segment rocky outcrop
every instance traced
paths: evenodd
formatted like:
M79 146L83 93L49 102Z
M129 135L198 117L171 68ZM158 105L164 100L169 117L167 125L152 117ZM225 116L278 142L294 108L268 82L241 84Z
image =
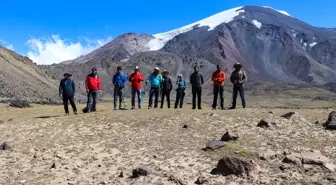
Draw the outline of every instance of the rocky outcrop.
M247 160L235 157L231 157L228 156L224 157L218 162L217 167L217 171L221 174L225 176L229 175L233 175L245 177L249 177L254 176L258 173L258 169L257 165Z

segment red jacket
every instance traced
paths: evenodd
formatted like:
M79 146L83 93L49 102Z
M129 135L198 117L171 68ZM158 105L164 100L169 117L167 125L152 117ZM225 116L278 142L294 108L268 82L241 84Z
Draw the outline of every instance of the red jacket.
M226 73L222 71L215 71L212 76L212 81L214 81L214 85L217 86L224 86L224 82L226 78Z
M142 85L141 84L142 81L144 81L144 78L142 74L140 73L132 73L129 78L129 80L132 84L132 88L139 89L141 89Z
M97 75L91 74L89 74L86 79L85 83L87 91L88 90L100 90L101 88L101 84L100 79Z

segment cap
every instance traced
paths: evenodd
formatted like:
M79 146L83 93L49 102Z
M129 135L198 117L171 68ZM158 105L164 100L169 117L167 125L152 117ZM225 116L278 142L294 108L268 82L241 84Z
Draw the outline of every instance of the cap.
M166 74L164 73L168 74L170 73L166 70L165 69L162 73L162 74Z
M155 67L154 70L156 70L160 71L161 70L157 67Z
M135 68L135 70L139 70L139 66L135 66L134 70Z
M217 68L221 68L221 65L217 65Z
M97 68L92 68L92 71L97 71Z
M64 76L72 76L72 74L68 73L64 73Z
M242 64L238 63L235 63L233 67L235 68L238 67L242 67Z

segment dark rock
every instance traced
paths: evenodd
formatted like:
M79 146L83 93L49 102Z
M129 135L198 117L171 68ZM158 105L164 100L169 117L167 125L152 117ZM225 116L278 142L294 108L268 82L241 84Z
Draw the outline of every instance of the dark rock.
M11 150L12 149L10 145L6 142L3 142L0 146L0 150Z
M269 119L264 119L260 120L260 121L257 125L258 127L267 128L271 127L272 126L273 126L277 124L273 121Z
M10 107L19 108L28 108L32 107L27 101L23 100L16 99L16 100L11 101L9 105Z
M137 178L141 176L147 176L148 175L148 171L146 169L140 168L136 168L138 169L134 169L132 172L132 178Z
M188 125L184 125L183 128L186 128L184 129L188 128Z
M225 146L226 144L227 143L217 140L211 140L213 141L209 141L206 145L206 148L209 149L214 150Z
M269 111L270 114L274 114L274 112L273 111Z
M331 130L336 130L336 111L332 111L329 115L327 122L325 123L326 129Z
M219 161L217 167L217 171L221 174L225 176L232 175L240 176L245 177L251 177L255 176L258 172L258 169L256 165L251 162L241 158L225 156Z
M259 154L259 158L262 160L268 160L266 161L270 160L273 160L279 158L283 157L282 156L281 152L277 152L270 150L266 150L268 151Z
M56 163L54 162L50 168L51 169L55 169L56 167Z
M99 167L101 167L100 163L98 166Z
M290 112L288 113L281 116L281 117L289 120L300 119L301 119L301 117L298 113L294 112Z
M302 165L302 158L300 154L298 153L291 153L293 154L286 155L284 159L283 160L284 163L289 163L297 165Z
M2 120L0 120L0 124L3 124L5 122Z
M238 133L230 131L227 132L222 136L221 141L226 141L237 140L239 137Z
M199 184L199 185L208 183L209 181L203 176L202 176L198 177L198 178L195 183L195 184Z
M120 178L123 178L124 176L123 171L121 171L119 175Z
M172 175L170 175L168 179L168 181L172 182L178 185L185 185L187 184L180 179Z

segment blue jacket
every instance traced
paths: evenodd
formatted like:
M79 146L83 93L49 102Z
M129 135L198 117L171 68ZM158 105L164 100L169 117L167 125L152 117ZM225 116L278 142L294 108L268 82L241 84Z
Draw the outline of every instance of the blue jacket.
M178 87L177 88L177 89L181 89L182 87L186 88L187 87L185 81L183 80L177 80L177 82L176 83Z
M162 75L158 74L159 75L155 76L151 73L148 78L148 82L150 83L151 87L160 87L161 84L163 80Z
M59 88L59 94L62 94L64 96L74 96L75 92L75 84L73 80L64 78L64 79L61 80Z
M113 80L112 81L114 86L126 86L127 77L124 73L120 72L118 72L113 76Z

